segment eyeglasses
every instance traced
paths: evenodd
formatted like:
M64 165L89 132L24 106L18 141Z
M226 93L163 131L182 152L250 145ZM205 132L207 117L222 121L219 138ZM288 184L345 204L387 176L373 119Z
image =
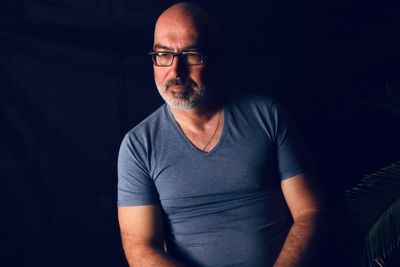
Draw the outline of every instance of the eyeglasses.
M151 56L154 65L156 66L163 67L167 67L173 65L173 61L176 56L179 56L182 61L188 66L202 65L203 63L204 58L204 54L203 52L195 51L182 51L177 53L171 52L161 52L153 51L148 54Z

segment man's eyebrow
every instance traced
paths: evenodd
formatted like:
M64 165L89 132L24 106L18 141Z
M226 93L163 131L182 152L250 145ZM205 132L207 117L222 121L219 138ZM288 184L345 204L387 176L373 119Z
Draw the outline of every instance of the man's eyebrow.
M156 49L163 50L171 51L174 50L170 47L160 44L156 43L153 47L153 50L158 50ZM198 44L193 44L183 47L181 51L195 50L199 50L199 48Z
M153 50L159 49L164 50L173 50L169 47L161 44L156 44L153 46Z

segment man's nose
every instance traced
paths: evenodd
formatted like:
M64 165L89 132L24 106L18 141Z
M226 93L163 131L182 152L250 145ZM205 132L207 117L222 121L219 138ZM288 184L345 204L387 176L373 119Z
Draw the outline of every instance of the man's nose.
M174 72L176 77L180 77L183 78L187 76L188 74L188 66L180 56L175 56L172 64L170 67L172 72Z

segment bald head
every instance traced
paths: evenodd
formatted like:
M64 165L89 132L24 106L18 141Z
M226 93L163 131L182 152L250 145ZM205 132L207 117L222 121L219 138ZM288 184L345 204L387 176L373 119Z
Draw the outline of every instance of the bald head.
M167 35L178 38L180 36L189 37L196 41L198 45L202 47L213 48L219 45L218 25L215 19L209 15L201 8L191 3L182 2L174 5L164 11L159 17L156 23L154 35L154 44L156 45L159 39L163 38Z

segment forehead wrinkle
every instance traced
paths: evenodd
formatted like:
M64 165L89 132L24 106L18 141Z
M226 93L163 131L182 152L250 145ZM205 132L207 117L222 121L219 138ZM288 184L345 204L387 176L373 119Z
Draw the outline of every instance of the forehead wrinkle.
M183 39L196 40L200 37L199 35L198 29L194 26L190 26L190 24L180 23L176 22L173 22L169 23L160 23L155 29L154 34L154 38L155 42L160 39L164 40L168 40L175 41Z

